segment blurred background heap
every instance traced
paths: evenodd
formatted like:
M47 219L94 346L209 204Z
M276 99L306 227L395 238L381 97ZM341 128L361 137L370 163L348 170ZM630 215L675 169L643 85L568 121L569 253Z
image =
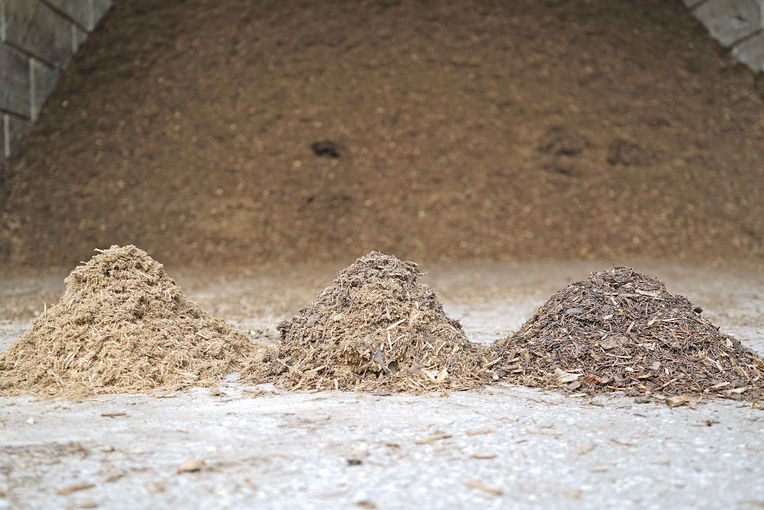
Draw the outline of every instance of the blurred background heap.
M133 242L167 264L244 265L266 262L347 261L375 249L422 261L596 259L642 258L724 265L764 266L764 103L762 7L758 0L689 2L588 0L539 0L440 2L421 0L332 1L166 0L100 1L0 0L3 30L0 62L4 160L0 173L0 268L64 267L88 258L94 248ZM70 49L40 55L27 48L35 46ZM51 30L19 30L26 23L47 23ZM28 65L27 84L10 71ZM20 86L32 91L26 101L11 92ZM69 23L57 30L55 16ZM697 18L705 19L715 41Z

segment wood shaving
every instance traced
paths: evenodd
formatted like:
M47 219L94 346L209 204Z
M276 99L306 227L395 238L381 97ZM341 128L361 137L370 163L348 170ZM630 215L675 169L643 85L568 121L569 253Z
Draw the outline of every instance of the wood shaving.
M240 370L257 355L256 344L222 320L211 316L185 297L179 286L166 273L162 265L133 245L115 246L99 252L87 262L77 267L66 279L66 290L59 302L40 315L29 330L6 351L0 354L0 395L15 395L29 393L40 396L79 399L96 394L152 391L159 388L173 390L190 386L212 386L228 374Z
M272 382L281 387L294 390L350 390L376 392L381 390L419 392L438 390L471 388L483 385L490 378L480 347L467 341L460 324L446 316L441 303L429 287L418 282L420 274L417 264L375 251L359 259L341 272L333 284L320 293L315 300L296 315L280 324L281 342L254 374L255 379Z

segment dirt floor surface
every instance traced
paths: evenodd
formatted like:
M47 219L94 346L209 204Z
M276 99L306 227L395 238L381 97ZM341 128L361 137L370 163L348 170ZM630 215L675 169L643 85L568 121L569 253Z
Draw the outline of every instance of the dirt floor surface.
M757 508L764 504L764 414L749 404L724 400L678 409L655 403L639 404L629 397L571 397L558 392L503 385L448 395L374 395L345 392L284 393L267 386L255 388L228 381L217 388L143 395L103 395L81 403L13 397L0 398L0 505L9 508L152 508L164 506L250 508L254 505L272 508L462 508L470 505L485 508L699 507ZM517 329L553 292L606 266L597 262L521 264L454 264L423 267L447 314L460 320L468 338L485 344ZM246 331L275 332L275 326L311 300L317 292L331 282L342 264L317 266L300 265L263 273L171 271L189 298ZM670 291L687 295L712 321L760 354L764 353L764 273L722 270L630 261L639 271L661 277ZM29 325L42 300L59 299L66 273L4 280L0 286L0 350L8 347Z
M136 244L164 263L237 264L334 260L376 249L420 262L472 259L531 260L642 257L761 265L764 260L764 150L764 101L755 75L723 51L681 2L608 0L443 2L379 0L320 2L118 0L73 60L21 148L0 173L0 266L69 267L112 244Z

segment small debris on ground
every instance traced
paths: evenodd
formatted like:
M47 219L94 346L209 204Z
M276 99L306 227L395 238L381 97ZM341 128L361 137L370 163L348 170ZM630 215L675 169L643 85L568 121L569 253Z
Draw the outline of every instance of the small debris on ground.
M470 479L465 482L467 486L473 488L478 489L493 495L499 496L503 494L503 490L496 488L490 487L485 485L480 482Z
M162 485L159 484L155 482L148 482L146 485L147 490L150 492L155 494L165 492L166 488Z
M117 473L112 473L108 474L103 478L103 482L106 483L112 483L124 477L126 473L120 472L115 472Z
M200 471L205 464L204 460L196 459L192 459L183 462L178 466L177 470L177 474L195 472Z
M88 489L95 487L93 483L82 482L67 487L59 490L55 493L58 495L68 495L75 492Z
M450 438L453 436L447 433L437 433L416 440L415 443L419 445L431 444L437 441Z
M473 454L468 458L479 460L487 460L494 459L498 456L497 455L492 453L481 453L477 454Z

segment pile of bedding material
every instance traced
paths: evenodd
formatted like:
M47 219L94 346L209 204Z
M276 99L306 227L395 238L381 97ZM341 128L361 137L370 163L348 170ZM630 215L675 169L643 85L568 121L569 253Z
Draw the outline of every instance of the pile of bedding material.
M66 290L58 303L41 313L30 329L4 353L0 354L0 395L27 393L76 399L95 394L133 392L213 385L230 373L241 370L257 351L256 345L245 336L220 319L212 317L186 298L178 285L166 273L162 265L138 248L131 245L100 251L86 263L79 266L66 278Z
M321 292L314 301L292 318L280 324L281 340L277 350L263 367L270 378L279 386L291 389L337 389L363 391L407 391L418 392L476 387L488 380L489 372L485 369L480 348L468 342L459 323L446 316L441 303L431 289L418 281L421 274L416 264L374 251L359 259L341 272L333 284Z
M599 393L622 391L628 394L680 402L699 397L716 397L759 400L764 396L764 361L734 338L723 333L702 315L702 311L683 296L670 293L661 281L626 267L615 267L607 271L593 273L585 280L573 283L550 298L519 331L495 343L491 349L499 360L493 367L503 379L533 386L566 388L576 392Z

